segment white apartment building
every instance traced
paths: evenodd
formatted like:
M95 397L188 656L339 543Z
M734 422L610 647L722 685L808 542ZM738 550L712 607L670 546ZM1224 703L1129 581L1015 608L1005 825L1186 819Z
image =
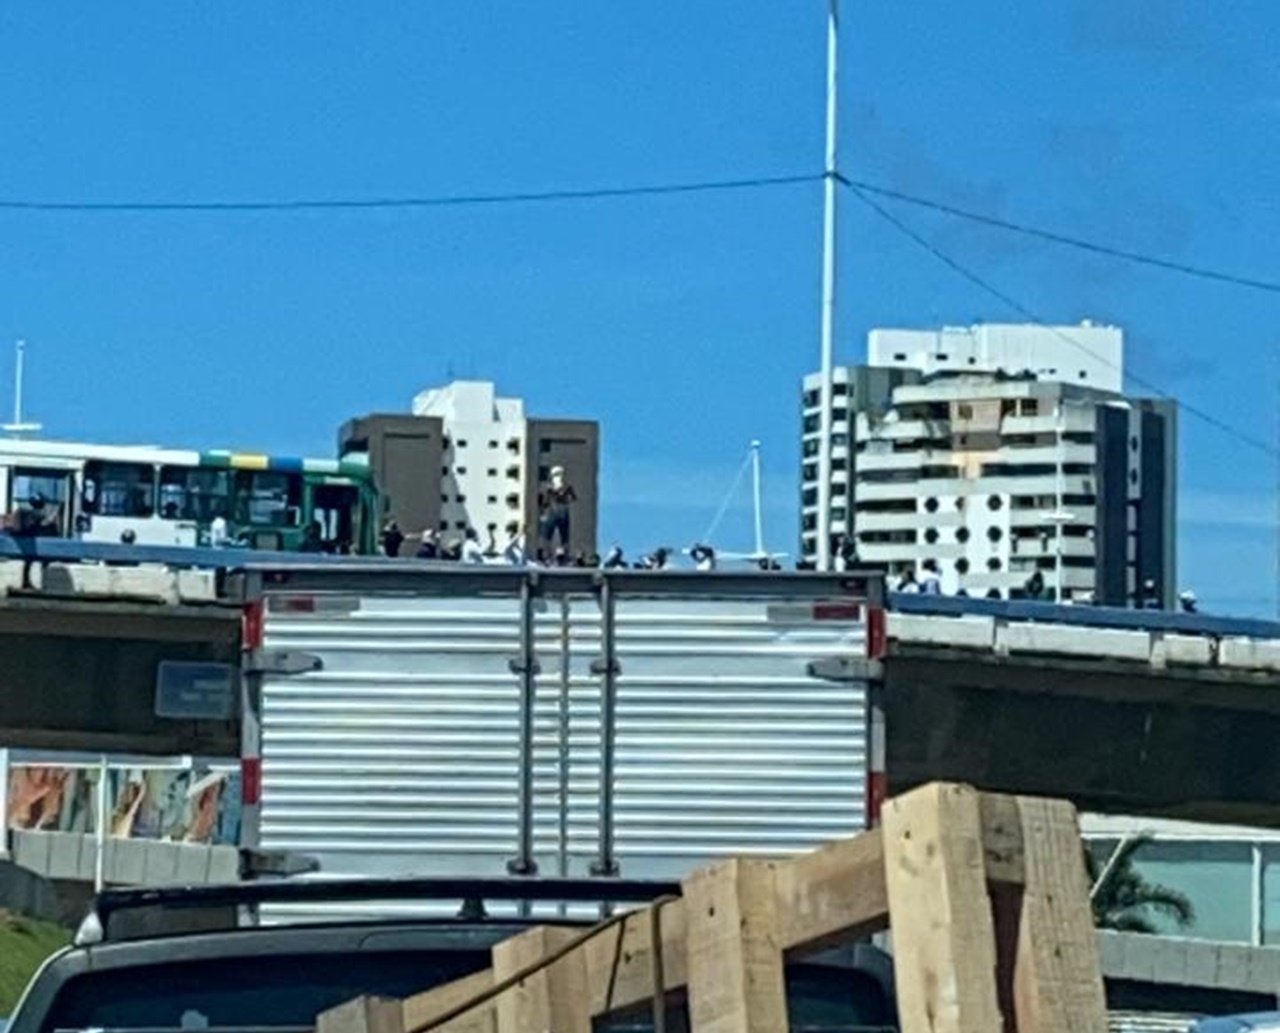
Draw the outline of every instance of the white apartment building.
M494 383L485 381L456 381L445 386L421 391L412 401L413 416L439 418L444 434L441 461L439 524L442 529L475 528L483 543L491 533L501 542L524 523L528 492L536 489L526 478L527 424L522 399L497 397Z
M1049 597L1136 605L1148 579L1165 605L1173 602L1176 411L1171 402L1126 398L1118 389L1123 369L1122 334L1117 328L1086 326L1058 328L991 326L935 331L874 330L869 337L870 366L842 368L836 375L832 454L832 533L852 535L861 561L884 565L894 575L936 564L945 592L997 598L1020 597L1033 573L1039 571ZM803 410L802 550L807 557L816 552L819 378L806 377ZM1081 352L1076 335L1088 341Z
M1123 393L1123 333L1119 328L1085 321L1078 325L1057 327L1032 324L980 324L969 327L945 327L935 330L873 329L868 336L868 364L874 368L911 369L925 375L972 372L1001 372L1012 375L1028 373L1040 380L1063 382L1118 393Z

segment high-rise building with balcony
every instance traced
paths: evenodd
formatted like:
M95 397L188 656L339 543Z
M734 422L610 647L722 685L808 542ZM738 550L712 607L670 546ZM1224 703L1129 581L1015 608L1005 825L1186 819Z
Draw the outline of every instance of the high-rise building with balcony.
M832 440L832 533L852 536L861 561L885 565L894 576L936 565L945 592L997 598L1024 597L1036 571L1048 598L1123 606L1155 601L1171 607L1176 592L1174 532L1177 418L1173 401L1123 396L1123 339L1120 329L1086 324L1070 327L990 326L932 331L874 330L869 337L869 365L837 370ZM819 379L806 377L803 406L802 551L807 558L816 554Z

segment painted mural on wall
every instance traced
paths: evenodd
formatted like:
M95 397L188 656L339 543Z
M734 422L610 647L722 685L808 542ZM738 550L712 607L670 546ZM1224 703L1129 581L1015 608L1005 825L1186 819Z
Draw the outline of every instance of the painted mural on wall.
M109 833L116 837L233 845L238 842L240 826L240 777L237 771L186 770L133 768L113 768L107 771L107 789ZM95 830L98 769L26 764L10 766L7 796L10 828L88 833Z

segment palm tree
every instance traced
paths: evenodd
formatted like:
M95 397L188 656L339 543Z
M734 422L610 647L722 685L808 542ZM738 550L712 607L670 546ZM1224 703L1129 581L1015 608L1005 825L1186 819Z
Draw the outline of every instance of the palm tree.
M1194 906L1184 894L1165 886L1148 882L1132 863L1138 851L1152 841L1153 836L1145 833L1124 839L1106 861L1100 862L1086 847L1085 860L1091 886L1096 887L1091 898L1095 924L1098 928L1150 934L1158 932L1153 918L1157 915L1170 919L1180 928L1188 927L1195 918ZM1102 884L1097 884L1106 871Z

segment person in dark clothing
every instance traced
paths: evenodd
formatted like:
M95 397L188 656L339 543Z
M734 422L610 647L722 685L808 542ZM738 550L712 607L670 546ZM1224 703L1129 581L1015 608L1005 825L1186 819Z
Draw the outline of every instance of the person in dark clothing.
M614 545L603 563L603 569L625 569L627 564L625 558L622 546Z
M420 544L416 552L416 558L428 560L438 559L439 553L439 543L436 530L429 528L422 532Z
M395 520L391 520L384 529L381 542L383 551L386 556L394 558L398 556L405 537L398 524Z
M319 553L324 551L324 545L322 528L319 522L313 520L306 527L303 538L299 546L299 551L303 553Z
M569 544L571 507L577 500L576 492L566 480L564 468L556 465L550 472L550 485L538 495L540 539L549 546L567 548Z
M1140 608L1154 610L1163 609L1162 604L1155 580L1150 578L1143 581L1141 603Z
M1026 598L1033 600L1040 600L1045 598L1045 583L1043 575L1040 570L1035 570L1028 579L1024 586L1024 591Z
M37 492L29 498L27 505L19 508L12 523L11 534L21 537L39 537L56 536L58 532L56 518L48 512L44 496Z

